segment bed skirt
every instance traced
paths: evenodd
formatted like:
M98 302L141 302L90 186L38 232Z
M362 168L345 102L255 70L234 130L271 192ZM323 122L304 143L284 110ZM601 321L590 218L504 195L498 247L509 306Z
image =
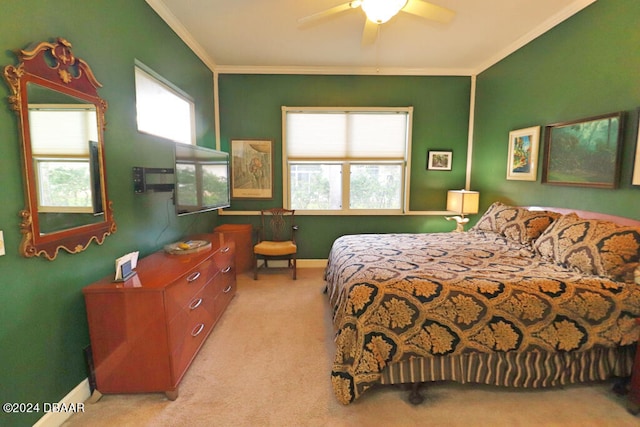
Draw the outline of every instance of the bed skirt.
M601 381L614 377L631 376L636 346L631 345L616 348L606 348L600 347L577 353L566 352L552 353L537 351L521 353L515 352L484 354L486 353L467 353L459 355L427 358L415 358L404 361L391 363L382 371L381 384L395 384L449 381L460 383L474 383L508 387L537 388L560 386L567 384Z

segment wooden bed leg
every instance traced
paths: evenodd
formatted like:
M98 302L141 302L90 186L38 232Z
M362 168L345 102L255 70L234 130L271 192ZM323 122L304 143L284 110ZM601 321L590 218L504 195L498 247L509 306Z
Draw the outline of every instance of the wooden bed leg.
M411 385L411 389L409 395L409 402L414 405L418 405L424 402L424 398L420 392L420 388L422 384L423 383L412 383Z

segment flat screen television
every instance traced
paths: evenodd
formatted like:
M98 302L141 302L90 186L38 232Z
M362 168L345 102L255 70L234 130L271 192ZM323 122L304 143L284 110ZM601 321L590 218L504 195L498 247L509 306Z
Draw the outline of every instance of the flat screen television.
M176 214L182 215L213 210L230 206L230 175L229 154L224 152L189 144L175 143L175 198Z

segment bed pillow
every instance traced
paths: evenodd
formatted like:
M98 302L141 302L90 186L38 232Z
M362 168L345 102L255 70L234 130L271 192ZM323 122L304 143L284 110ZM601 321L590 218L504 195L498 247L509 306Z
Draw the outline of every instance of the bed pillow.
M526 245L530 245L536 239L557 219L563 215L548 211L530 211L524 208L515 208L515 214L510 220L505 222L501 227L500 231L506 238Z
M531 244L553 221L561 216L560 214L546 211L530 211L524 208L506 205L500 202L495 202L490 206L477 223L471 230L489 231L499 233L511 240L524 244Z
M534 249L544 257L554 262L587 274L602 276L615 280L633 283L634 270L640 265L640 227L619 226L609 221L582 219L573 213L561 217L548 227L534 243Z
M500 233L500 230L503 224L515 216L514 208L499 202L494 202L485 212L480 219L470 230L473 231L486 231Z

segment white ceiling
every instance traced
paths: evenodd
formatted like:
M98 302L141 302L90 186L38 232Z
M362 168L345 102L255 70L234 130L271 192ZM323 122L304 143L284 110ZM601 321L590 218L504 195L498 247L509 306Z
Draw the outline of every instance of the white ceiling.
M237 73L311 73L346 74L476 75L597 0L430 0L435 4L455 11L456 15L450 24L442 24L402 12L382 26L377 43L363 47L361 40L365 17L361 9L352 9L303 27L297 24L298 19L344 3L348 0L145 0L197 54L209 67L220 72Z

